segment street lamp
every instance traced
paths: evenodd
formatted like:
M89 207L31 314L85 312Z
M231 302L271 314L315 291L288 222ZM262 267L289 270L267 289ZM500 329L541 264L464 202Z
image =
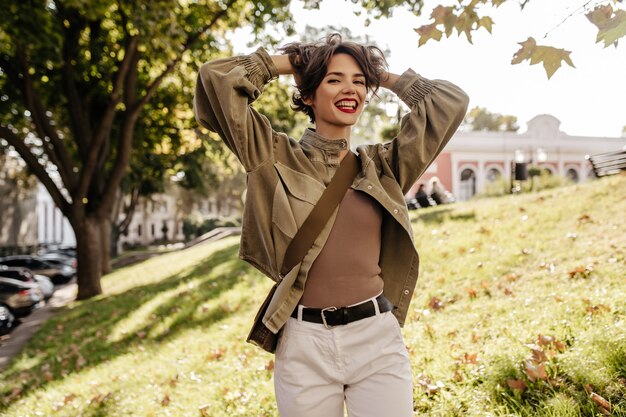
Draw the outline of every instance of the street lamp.
M547 161L547 153L544 148L539 147L528 152L529 157L527 161L526 152L522 149L515 150L514 159L511 164L511 193L518 192L520 191L520 186L518 182L516 185L515 181L524 181L528 179L529 174L528 165L532 165L535 161L538 165ZM531 182L531 192L534 188L534 174L530 172Z

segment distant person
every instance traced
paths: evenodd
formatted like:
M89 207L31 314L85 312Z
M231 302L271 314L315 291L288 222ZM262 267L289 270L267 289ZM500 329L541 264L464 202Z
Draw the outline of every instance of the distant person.
M428 207L432 205L427 192L426 191L425 184L421 183L415 195L415 199L416 199L420 207Z

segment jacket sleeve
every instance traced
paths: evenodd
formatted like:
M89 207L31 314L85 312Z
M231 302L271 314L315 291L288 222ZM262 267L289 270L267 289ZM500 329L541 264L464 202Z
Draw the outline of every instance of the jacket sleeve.
M262 47L251 54L214 60L202 65L198 75L194 99L194 111L197 122L202 126L218 134L228 147L238 158L249 173L271 157L273 150L273 133L268 119L251 107L251 103L261 95L265 84L278 77L277 71L269 55Z
M391 89L397 94L399 98L409 106L410 110L402 119L398 136L385 145L385 157L392 174L397 180L405 194L428 167L443 149L457 129L466 114L469 98L460 88L447 81L425 79L410 69L401 75Z

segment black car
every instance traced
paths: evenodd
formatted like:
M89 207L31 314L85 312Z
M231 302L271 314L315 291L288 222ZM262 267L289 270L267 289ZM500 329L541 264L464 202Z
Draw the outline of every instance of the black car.
M36 283L29 283L9 278L0 278L0 304L6 305L14 316L19 318L27 316L37 309L44 305L43 295L40 289Z
M54 284L61 284L69 282L76 275L76 270L70 266L57 264L57 265L51 263L40 259L38 257L30 255L17 255L0 258L0 265L4 265L14 267L27 267L32 273L44 275L50 278Z
M0 336L5 335L11 332L16 325L14 316L6 305L0 303Z

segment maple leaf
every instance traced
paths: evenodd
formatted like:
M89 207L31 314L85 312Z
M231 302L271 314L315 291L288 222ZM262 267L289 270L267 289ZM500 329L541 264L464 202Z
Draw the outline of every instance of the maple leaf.
M543 46L537 45L536 40L530 36L526 41L517 43L522 46L514 55L511 64L518 64L526 60L530 61L530 65L534 65L539 63L543 63L543 66L549 79L561 66L562 60L572 67L575 67L570 57L571 51L567 51L563 49L556 48L548 46Z
M626 11L619 9L615 10L609 5L602 5L597 7L587 14L586 16L590 22L594 24L598 29L596 43L604 42L604 46L605 48L611 45L617 46L618 40L622 37L626 36Z
M479 19L478 23L480 27L484 27L491 35L492 32L493 20L489 17L488 16L484 16Z
M443 33L436 27L436 23L428 25L424 25L418 28L414 29L420 36L418 46L423 46L428 40L433 39L437 41L440 41Z

